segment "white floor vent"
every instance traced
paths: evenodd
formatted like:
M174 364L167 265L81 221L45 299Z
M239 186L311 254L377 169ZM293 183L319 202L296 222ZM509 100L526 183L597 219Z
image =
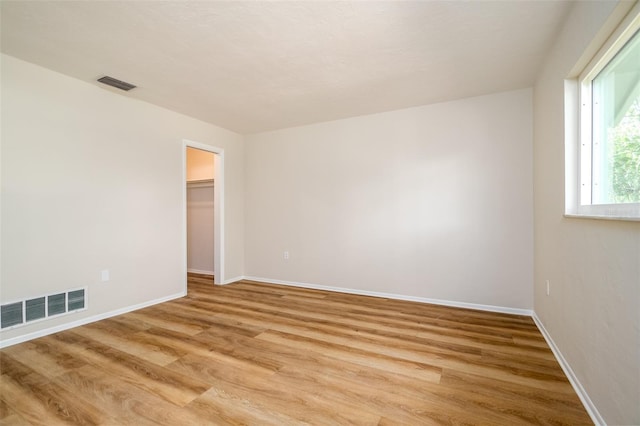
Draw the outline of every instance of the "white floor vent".
M48 295L6 304L0 306L0 320L2 329L14 327L60 315L83 310L87 308L87 293L86 288L82 288L60 293Z

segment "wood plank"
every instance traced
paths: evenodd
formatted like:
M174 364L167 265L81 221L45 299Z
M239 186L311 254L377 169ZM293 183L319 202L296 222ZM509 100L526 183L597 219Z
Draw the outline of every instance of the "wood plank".
M85 327L80 327L74 331L80 335L95 340L132 355L161 366L166 365L176 360L183 354L169 348L162 346L154 345L147 341L137 338L137 336L119 334L112 329L100 327L95 323Z
M86 349L83 356L87 363L103 369L144 390L159 396L179 406L183 406L208 389L206 385L195 376L184 376L157 365L78 334L74 331L66 331L54 337L70 344L77 345Z
M11 377L4 374L0 376L0 399L13 411L17 413L19 419L23 420L31 425L53 426L58 425L64 425L68 423L59 418L53 413L49 411L47 405L37 397L35 393L25 384L17 381ZM6 424L12 424L7 421Z
M31 366L33 370L44 376L51 378L80 367L84 365L83 361L73 357L66 353L57 350L49 345L47 340L38 339L8 348L3 352L15 359L19 359L24 364Z
M205 419L212 424L252 424L280 426L281 425L298 425L308 424L296 420L289 415L272 409L271 407L262 405L253 398L250 399L235 395L214 386L201 396L188 405L188 409L195 415L202 419Z
M112 425L132 425L149 426L161 424L174 425L202 425L202 419L181 407L171 403L152 392L141 392L139 387L112 374L108 371L101 370L91 365L87 365L76 371L68 373L58 378L60 385L66 389L80 392L88 403L103 408L106 412L118 414Z
M247 374L240 369L233 369L215 359L190 355L169 366L185 374L189 372L196 373L211 384L214 393L227 395L231 398L248 401L255 407L262 407L261 411L276 411L303 422L308 422L312 424L376 424L379 419L377 415L371 415L360 410L355 410L347 402L320 398L301 389L299 383L291 382L284 386L277 381L276 375ZM365 418L366 423L357 420Z
M54 424L63 423L83 425L92 425L99 424L108 417L100 408L84 403L81 396L65 390L56 382L50 381L36 371L16 359L3 358L2 392L0 396L11 409L16 411L22 417L35 424ZM5 372L4 367L8 364L13 364ZM29 397L24 399L25 394ZM27 376L23 372L28 372ZM33 416L37 413L37 418Z

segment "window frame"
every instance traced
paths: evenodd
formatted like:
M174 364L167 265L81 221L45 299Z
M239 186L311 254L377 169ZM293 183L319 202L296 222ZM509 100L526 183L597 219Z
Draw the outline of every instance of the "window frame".
M566 162L565 217L582 217L600 219L640 221L640 203L596 204L591 203L592 181L592 82L634 35L640 31L640 2L637 2L631 9L606 41L592 57L576 78L565 80L565 129L566 147L565 156Z

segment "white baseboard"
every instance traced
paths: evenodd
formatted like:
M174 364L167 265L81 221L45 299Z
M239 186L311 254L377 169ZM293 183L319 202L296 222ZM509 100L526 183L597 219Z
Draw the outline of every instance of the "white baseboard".
M598 411L595 405L591 400L584 388L557 346L539 318L535 312L533 312L532 317L538 328L542 334L557 360L581 401L595 425L601 426L599 425L605 426L606 423Z
M313 289L368 296L409 301L455 307L518 315L527 316L532 316L533 310L470 303L420 297L389 293L377 292L362 290L313 284L279 280L275 280L261 277L244 276L243 279L268 283Z
M208 275L215 275L214 271L201 270L197 269L188 268L187 271L188 273L192 273Z
M238 276L228 279L227 279L223 282L217 285L225 285L230 284L247 278L244 276Z
M0 341L0 348L2 348L10 346L69 329L97 321L119 315L150 306L165 302L186 296L186 292L182 292L160 298L134 305L100 314L84 318L74 321L33 332Z

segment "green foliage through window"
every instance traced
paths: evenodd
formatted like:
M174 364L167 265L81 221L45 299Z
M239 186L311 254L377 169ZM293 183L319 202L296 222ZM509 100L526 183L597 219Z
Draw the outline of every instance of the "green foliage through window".
M611 162L609 167L612 171L613 199L614 203L640 203L640 98L634 101L624 116L617 125L609 130L608 138L610 142L608 145L612 152L608 156Z

